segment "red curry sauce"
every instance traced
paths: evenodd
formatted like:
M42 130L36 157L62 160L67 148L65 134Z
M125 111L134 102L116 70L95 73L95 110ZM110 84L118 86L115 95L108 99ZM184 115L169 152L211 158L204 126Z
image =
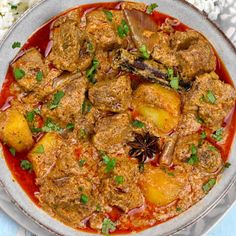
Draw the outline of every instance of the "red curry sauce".
M9 149L10 148L3 144L3 150L5 158L10 169L14 177L34 203L38 204L38 200L35 195L39 190L35 182L36 178L35 174L32 170L31 172L23 170L20 166L20 161L26 159L27 153L18 153L14 156L10 153ZM58 15L49 21L32 35L24 45L21 50L21 52L28 49L32 47L38 48L43 55L47 54L48 47L50 47L50 32L51 26L55 19L59 17ZM221 151L222 156L225 162L227 161L234 136L234 132L236 128L236 112L234 107L234 109L225 121L224 127L227 129L229 134L226 139L224 144L220 145L215 144ZM11 94L10 89L11 85L15 82L11 67L9 67L5 80L3 84L2 89L0 96L0 109L5 110L10 106L10 101L14 96L14 94ZM90 10L99 8L114 9L120 9L120 1L115 3L107 3L91 4L80 6L82 15ZM216 72L224 82L234 85L223 63L216 53L217 59L217 67ZM165 14L159 12L155 12L151 15L158 25L160 25L165 22L166 18L175 19ZM120 215L119 209L114 208L109 215L110 219L116 220ZM182 23L177 26L173 27L178 31L185 31L190 28ZM124 231L116 230L115 233L128 233L133 230L132 228L128 231ZM140 209L134 209L132 213L139 214ZM86 231L89 232L95 232L91 228L87 228ZM142 230L145 228L136 228L136 231ZM216 141L208 140L211 142L215 142ZM62 13L62 15L68 12Z

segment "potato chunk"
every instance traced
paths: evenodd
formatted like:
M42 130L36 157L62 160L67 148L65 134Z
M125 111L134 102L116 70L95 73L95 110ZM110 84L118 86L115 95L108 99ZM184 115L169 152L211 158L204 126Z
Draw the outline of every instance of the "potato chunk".
M0 118L0 124L1 128L0 137L4 143L5 142L8 145L14 148L17 152L21 152L27 150L29 150L33 144L33 140L31 131L25 118L20 112L14 109L10 109L5 112L6 113L1 113Z
M169 133L172 129L176 127L178 123L178 119L177 119L168 112L166 110L158 108L154 108L143 105L138 107L137 110L140 115L144 117L148 120L154 123L157 128L163 133Z
M168 204L178 199L178 196L183 187L181 183L176 180L175 177L156 167L155 168L151 167L150 168L146 168L146 170L144 174L144 180L142 184L142 187L144 191L144 195L147 201L154 204L159 206L163 206Z
M34 147L29 153L28 155L28 159L32 162L35 173L38 178L43 177L45 176L54 165L56 161L56 153L59 148L60 150L60 140L61 142L60 136L56 133L47 133Z

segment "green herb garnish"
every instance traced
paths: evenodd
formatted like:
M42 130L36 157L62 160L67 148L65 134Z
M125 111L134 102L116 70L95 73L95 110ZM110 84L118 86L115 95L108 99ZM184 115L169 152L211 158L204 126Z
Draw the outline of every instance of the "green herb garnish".
M56 124L49 118L48 118L45 123L43 127L41 128L39 132L41 131L44 132L61 132L62 130L63 129Z
M109 157L105 152L101 151L100 154L103 160L104 164L106 164L105 173L109 173L109 172L113 171L113 168L114 170L116 164L116 160Z
M187 164L193 165L198 163L199 161L199 160L197 156L197 149L195 145L193 143L190 147L191 153L191 155L187 162L189 163Z
M208 89L206 96L207 101L212 104L215 104L217 100L213 92L209 90Z
M206 193L208 193L213 187L216 183L216 179L210 179L209 181L202 186L203 191Z
M204 124L205 123L203 119L199 116L196 116L196 121L200 124Z
M214 134L212 134L212 138L216 140L218 142L222 140L223 138L223 128L219 128L221 129L216 130Z
M14 156L16 155L16 151L15 148L11 147L9 149L10 153Z
M115 230L116 228L116 224L109 219L110 218L106 218L103 220L102 227L102 233L106 235L107 236L108 236L110 232Z
M146 13L148 14L152 14L155 8L156 8L159 6L155 3L150 4L147 8Z
M85 205L85 203L86 205L89 199L87 195L83 194L82 194L80 198L80 202Z
M14 68L13 74L14 72L14 77L17 81L18 80L22 79L25 75L25 73L22 69L16 68L15 70Z
M96 207L96 211L99 212L101 211L101 207L100 204L97 204Z
M35 116L35 112L33 111L29 111L31 112L27 112L26 117L27 121L32 122L33 121Z
M90 82L93 84L97 83L96 82L95 78L94 80L95 74L99 65L99 61L97 59L93 59L91 68L86 71L86 74L87 78L89 81Z
M182 211L182 208L178 207L176 209L177 212Z
M68 130L73 131L75 126L74 125L73 123L68 123L66 127L67 129Z
M12 46L13 49L18 48L22 47L21 46L21 43L17 41L13 43Z
M167 75L168 73L168 78L170 81L170 85L173 89L178 90L179 88L179 76L174 76L174 70L172 68L168 68Z
M122 184L124 181L124 177L122 176L115 176L115 182L118 184Z
M20 164L21 168L24 170L31 171L33 168L32 164L30 164L32 163L27 160L22 160Z
M87 45L87 52L92 53L94 52L94 48L92 43L90 42L88 42Z
M84 128L80 128L79 133L79 137L80 139L84 139L87 138L87 133L85 129Z
M138 120L134 120L132 123L132 127L133 126L137 128L144 128L145 126L146 125L142 122Z
M81 111L83 115L85 115L91 111L92 107L92 105L90 101L86 99L85 99L82 105Z
M208 146L208 150L213 151L217 151L219 150L215 147L210 145Z
M138 167L140 173L143 173L144 171L144 163L140 163Z
M12 10L16 10L18 7L18 6L11 3L8 3L10 6Z
M207 135L205 131L203 131L200 136L202 140L203 139L206 139Z
M37 147L36 148L34 151L34 153L39 154L43 154L45 152L44 147L42 144Z
M79 166L82 167L83 167L86 162L86 160L85 159L81 159L80 161L79 159Z
M40 82L42 81L43 75L42 71L38 71L36 75L36 79L39 83Z
M228 168L232 165L228 162L226 162L224 166L224 168Z
M117 29L119 37L123 39L124 38L127 36L130 30L130 29L127 23L123 18L121 22L121 23L118 27Z
M150 58L150 54L148 53L146 45L142 45L139 49L139 50L141 54L144 59L149 59Z
M58 107L59 104L62 98L64 97L65 93L62 91L58 91L55 95L54 93L54 98L52 102L49 106L49 109L52 110Z
M112 22L113 18L113 16L112 12L107 10L103 10L104 14L105 14L108 21L111 22Z

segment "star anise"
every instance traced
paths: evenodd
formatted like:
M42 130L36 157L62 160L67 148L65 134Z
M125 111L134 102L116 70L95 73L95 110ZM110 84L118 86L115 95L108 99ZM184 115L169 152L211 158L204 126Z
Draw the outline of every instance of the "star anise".
M140 163L144 163L149 159L153 159L153 158L158 151L158 142L157 144L158 139L159 138L152 135L149 133L145 133L144 135L135 133L135 140L131 142L128 143L128 144L131 148L129 152L129 154L130 156L138 159Z

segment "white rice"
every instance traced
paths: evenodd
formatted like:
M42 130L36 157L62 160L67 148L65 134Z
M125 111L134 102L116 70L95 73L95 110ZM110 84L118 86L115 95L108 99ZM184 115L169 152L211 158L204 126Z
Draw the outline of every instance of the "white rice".
M0 0L0 40L9 28L16 20L27 8L32 6L35 2L40 1L38 0ZM211 20L216 20L227 0L186 0L191 3L197 7L202 11L206 12Z

